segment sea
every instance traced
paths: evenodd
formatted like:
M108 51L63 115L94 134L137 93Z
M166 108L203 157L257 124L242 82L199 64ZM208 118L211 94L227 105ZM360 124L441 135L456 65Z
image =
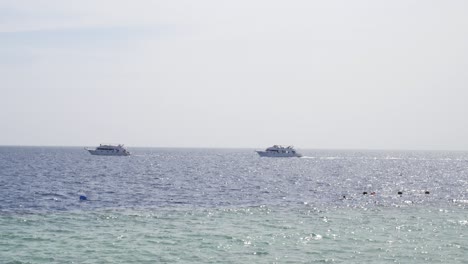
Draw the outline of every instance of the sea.
M93 156L80 147L0 147L0 263L12 264L35 263L468 263L468 152L329 150L302 150L303 158L261 158L251 149L201 149L129 148L133 155L126 157Z

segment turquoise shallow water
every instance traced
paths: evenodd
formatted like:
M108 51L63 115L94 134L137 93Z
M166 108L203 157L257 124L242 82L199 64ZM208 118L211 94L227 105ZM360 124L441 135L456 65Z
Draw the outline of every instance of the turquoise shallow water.
M465 207L457 206L445 209L414 206L383 208L335 208L324 211L306 205L296 208L272 208L268 207L201 209L187 208L148 210L109 210L81 212L61 212L46 214L2 215L0 219L0 263L313 263L318 262L355 263L465 263L468 256L468 220Z
M468 152L328 151L302 151L305 157L289 159L261 158L252 150L158 149L129 149L135 154L129 157L93 157L81 148L0 147L0 263L275 263L465 263L468 258ZM80 195L87 196L87 201L80 201Z

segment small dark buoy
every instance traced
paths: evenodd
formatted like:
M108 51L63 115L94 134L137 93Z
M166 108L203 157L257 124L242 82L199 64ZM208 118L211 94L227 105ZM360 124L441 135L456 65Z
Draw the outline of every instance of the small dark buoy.
M368 193L367 192L363 192L363 195L367 195Z
M404 194L400 191L398 191L398 195L401 195Z
M83 195L80 195L79 199L82 201L85 200L87 200L87 197Z
M425 194L430 194L430 192L429 191L425 191Z
M342 198L345 199L346 199L346 196L344 194Z

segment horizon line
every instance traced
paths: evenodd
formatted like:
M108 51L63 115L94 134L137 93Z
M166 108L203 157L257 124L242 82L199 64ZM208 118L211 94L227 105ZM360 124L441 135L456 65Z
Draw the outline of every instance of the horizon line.
M348 151L406 151L441 152L468 152L468 149L408 149L386 148L312 148L308 147L302 148L298 147L297 149L306 150L313 150ZM176 149L257 149L263 147L199 147L170 146L149 146L131 145L127 145L123 144L127 147L132 148L143 148ZM29 147L60 148L80 148L87 147L84 145L13 145L15 144L8 145L0 144L0 147Z

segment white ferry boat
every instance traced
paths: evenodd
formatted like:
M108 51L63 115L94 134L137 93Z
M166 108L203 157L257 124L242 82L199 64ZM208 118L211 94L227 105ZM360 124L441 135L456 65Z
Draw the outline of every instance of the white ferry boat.
M117 156L129 156L130 152L121 144L116 145L106 144L100 144L100 146L93 149L89 148L85 148L85 150L86 150L93 155Z
M264 151L255 151L262 157L302 157L302 155L295 150L293 146L290 146L286 147L278 145L274 145L274 146L268 148Z

